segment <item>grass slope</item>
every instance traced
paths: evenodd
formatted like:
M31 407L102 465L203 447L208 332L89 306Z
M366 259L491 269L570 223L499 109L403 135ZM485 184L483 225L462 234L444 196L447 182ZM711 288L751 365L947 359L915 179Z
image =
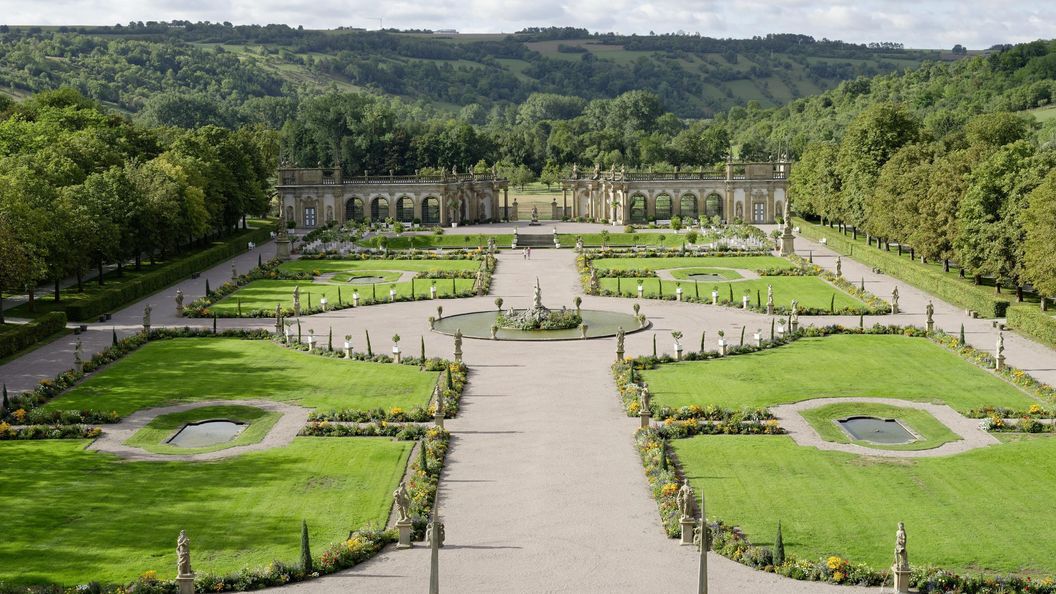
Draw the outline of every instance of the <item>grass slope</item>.
M777 522L781 521L786 551L807 559L835 555L870 564L878 570L889 566L897 521L906 522L913 564L931 564L958 571L1056 573L1056 532L1044 528L1050 496L1056 486L1056 440L1048 436L1028 436L1018 441L950 457L886 460L799 447L787 436L704 436L671 442L694 487L707 495L708 515L741 526L755 544L771 545Z
M643 373L658 405L676 407L692 404L732 407L761 407L823 397L885 397L927 402L943 402L959 410L988 405L1024 409L1037 402L1017 388L925 339L890 335L836 335L823 338L801 339L789 345L755 353L699 362L684 362L666 365Z
M264 566L275 559L294 564L298 557L301 518L307 519L316 556L329 543L344 538L352 529L385 524L391 505L391 492L402 476L412 443L378 438L297 438L290 446L211 463L153 462L123 462L112 456L85 451L86 440L0 442L0 508L18 512L7 514L0 546L0 581L31 583L54 581L70 586L91 581L128 582L150 569L166 579L174 573L176 535L185 528L192 540L194 568L199 573L232 573L244 567Z
M423 372L412 366L331 359L291 350L268 341L221 338L193 338L151 342L123 359L103 369L47 405L52 410L114 410L123 415L145 408L174 403L215 399L268 399L327 409L355 408L362 409L400 407L407 409L427 403L438 375L434 372ZM380 352L383 340L376 339L375 346ZM354 346L363 348L360 336Z

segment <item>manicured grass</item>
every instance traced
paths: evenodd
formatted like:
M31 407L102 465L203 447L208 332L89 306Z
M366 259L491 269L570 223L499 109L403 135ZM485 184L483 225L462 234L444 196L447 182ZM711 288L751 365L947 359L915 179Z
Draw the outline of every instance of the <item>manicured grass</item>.
M138 447L153 453L181 455L204 453L260 442L282 415L278 413L266 411L255 407L229 405L202 407L187 411L160 416L154 419L125 442L128 445ZM195 448L179 447L165 443L187 424L206 420L225 420L242 423L247 425L235 439L225 443L207 447Z
M439 259L417 260L355 260L303 259L289 261L282 264L279 268L286 272L305 272L312 273L316 271L323 273L371 271L404 271L419 272L452 270L463 271L475 271L480 268L480 261L474 260L453 260Z
M293 308L293 292L295 287L300 287L302 308L319 308L321 297L326 296L329 307L353 303L353 293L358 290L361 305L389 301L389 290L395 286L397 298L411 296L413 282L367 284L355 283L322 283L306 281L274 280L258 280L251 282L210 307L210 311L231 315L237 315L240 301L242 313L245 317L258 310L273 312L276 304L281 304L284 309ZM473 290L475 279L435 279L438 297L446 297ZM420 297L428 297L433 279L416 279L413 283L414 294Z
M725 257L707 256L697 257L687 256L685 257L655 258L606 258L593 260L593 266L599 270L654 270L695 267L740 269L753 270L776 268L792 269L794 265L789 260L771 256L733 256Z
M222 338L187 338L151 342L124 358L96 373L46 406L58 410L115 410L122 416L143 408L175 403L219 399L267 399L326 409L364 409L400 407L408 409L427 403L438 376L437 372L424 372L413 366L325 358L285 348L269 341ZM374 352L383 352L390 346L387 338L374 336ZM352 337L356 351L365 350L363 335ZM344 340L335 336L335 346ZM325 348L326 335L320 339Z
M606 246L658 246L670 248L681 247L684 242L689 247L695 245L689 243L685 233L677 234L673 231L645 231L638 233L610 233L604 242ZM603 245L603 236L599 233L585 233L583 234L559 234L562 246L574 247L577 237L582 237L585 247L597 247ZM698 230L698 237L696 245L704 244L714 240L710 235L701 234Z
M825 440L840 443L849 443L872 448L892 450L922 450L934 448L946 443L962 439L927 411L881 404L857 403L839 403L803 411L802 415L821 436ZM880 444L862 440L853 439L841 428L836 424L837 420L853 416L870 416L885 419L895 418L918 437L916 441L906 444Z
M643 297L656 298L660 293L661 283L664 296L675 296L680 282L684 297L699 298L710 302L712 290L717 287L720 303L730 303L731 288L733 297L732 303L739 307L744 294L748 290L750 305L766 304L768 286L773 286L775 303L778 307L790 308L792 299L797 299L801 308L819 309L828 312L831 306L838 312L867 313L867 308L863 302L817 277L809 276L778 276L742 280L729 283L725 282L706 281L696 282L687 280L683 281L663 280L656 278L604 278L599 281L601 289L616 293L618 288L621 296L637 297L637 285L640 280L643 285Z
M990 405L1022 410L1037 402L1023 391L926 339L891 335L835 335L830 337L801 339L789 345L754 353L704 361L668 364L642 373L658 405L676 407L693 404L729 407L761 407L815 398L836 397L887 397L916 401L945 403L960 411Z
M1056 532L1048 528L1051 494L1056 488L1056 439L1041 435L948 457L909 459L880 459L800 447L787 436L703 436L670 442L694 487L707 495L708 515L742 527L754 544L771 545L780 520L787 552L811 559L836 555L881 569L889 568L896 524L904 520L909 537L911 561L914 565L934 565L957 571L1056 573Z
M0 508L5 509L4 538L0 540L0 582L25 583L57 582L69 586L91 582L129 582L150 569L166 580L175 574L175 540L181 528L191 537L193 567L200 574L233 573L244 567L261 567L274 560L297 563L302 519L307 520L316 559L328 544L347 537L349 530L384 525L392 504L391 493L402 477L412 443L379 438L301 438L288 446L214 462L125 462L111 455L85 451L86 440L58 440L0 443Z
M380 271L359 271L335 273L330 282L339 283L347 283L354 279L362 279L379 277L384 280L376 282L396 282L403 274L398 271ZM360 282L351 284L358 285L371 284Z

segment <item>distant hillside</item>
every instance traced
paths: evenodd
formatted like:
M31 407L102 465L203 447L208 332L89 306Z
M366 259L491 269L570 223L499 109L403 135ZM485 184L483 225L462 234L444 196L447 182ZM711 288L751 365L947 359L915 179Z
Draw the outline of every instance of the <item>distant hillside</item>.
M916 67L924 60L954 59L951 53L903 49L897 44L858 45L794 35L772 35L748 40L717 39L694 36L624 36L590 33L583 29L535 29L512 35L438 35L427 32L310 31L281 25L253 26L176 22L107 27L0 27L0 90L15 97L64 85L75 86L88 96L130 113L144 109L155 94L168 92L205 97L232 115L247 111L243 104L251 99L290 97L307 90L365 90L420 101L449 110L475 104L485 108L522 102L535 91L589 98L611 98L639 88L656 93L670 110L681 117L704 118L751 101L768 108L836 87L841 81ZM281 122L289 106L268 100L252 103L249 110Z

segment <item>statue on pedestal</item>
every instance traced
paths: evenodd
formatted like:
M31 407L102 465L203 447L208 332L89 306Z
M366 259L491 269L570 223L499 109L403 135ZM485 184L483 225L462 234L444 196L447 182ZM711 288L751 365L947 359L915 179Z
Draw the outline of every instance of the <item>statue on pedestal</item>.
M842 256L838 256L836 262L836 276L838 277L842 277Z
M906 548L906 534L903 521L898 523L898 529L896 534L895 557L894 567L895 571L910 571L908 560L908 556Z
M533 309L541 308L543 307L541 299L541 288L538 277L536 283L533 289Z
M300 311L300 291L299 285L294 287L293 294L293 304L295 312L295 315L299 315Z
M189 539L186 534L185 530L181 530L178 537L177 544L178 566L178 577L190 577L194 575L191 567L190 554Z
M930 300L926 306L926 323L930 331L934 323L933 316L934 312L934 308L933 304Z
M640 392L639 397L640 411L645 412L650 411L650 400L651 396L649 390L648 384L643 383Z
M591 179L595 180L599 179L601 175L600 165L601 164L596 162L594 168Z
M621 325L617 331L617 353L621 354L624 352L625 340L625 332Z
M999 332L999 335L997 341L996 352L998 359L1004 359L1004 354L1005 348L1004 343L1003 332Z
M774 293L773 289L772 284L768 284L767 297L767 304L768 310L772 311L774 304Z
M176 305L176 310L178 315L183 313L184 308L183 304L184 302L184 295L181 289L177 288L175 299Z
M409 511L410 501L410 497L404 482L401 482L398 488L393 493L394 498L398 514L398 522L402 523L410 521Z
M149 303L144 306L143 323L144 328L149 329L151 325L151 316L152 308Z
M689 519L693 500L694 500L692 488L689 484L686 478L676 494L676 504L682 519Z
M897 285L892 291L892 313L899 313L899 293Z

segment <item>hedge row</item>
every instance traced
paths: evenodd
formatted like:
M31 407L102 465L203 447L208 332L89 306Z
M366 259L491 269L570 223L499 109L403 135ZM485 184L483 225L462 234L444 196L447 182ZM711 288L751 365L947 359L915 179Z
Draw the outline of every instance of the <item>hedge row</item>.
M1003 317L1010 304L1009 300L993 295L990 290L948 276L906 259L880 249L864 246L844 236L838 231L810 223L800 219L794 219L805 237L816 240L825 237L828 246L842 253L851 253L854 259L871 266L882 269L885 273L958 306L978 312L981 316L990 318Z
M1007 313L1007 325L1017 331L1049 346L1056 348L1056 317L1046 312L1041 311L1037 305L1019 305L1008 308Z
M244 251L248 242L261 243L269 240L273 227L269 225L261 228L257 228L228 239L224 243L175 261L155 271L132 280L121 282L91 298L78 301L66 306L66 314L71 320L86 321L143 297L147 296L165 288L194 273L203 271Z
M60 312L51 312L41 316L34 321L23 325L13 326L10 330L0 333L0 358L4 358L15 354L63 330L67 322L67 314Z

